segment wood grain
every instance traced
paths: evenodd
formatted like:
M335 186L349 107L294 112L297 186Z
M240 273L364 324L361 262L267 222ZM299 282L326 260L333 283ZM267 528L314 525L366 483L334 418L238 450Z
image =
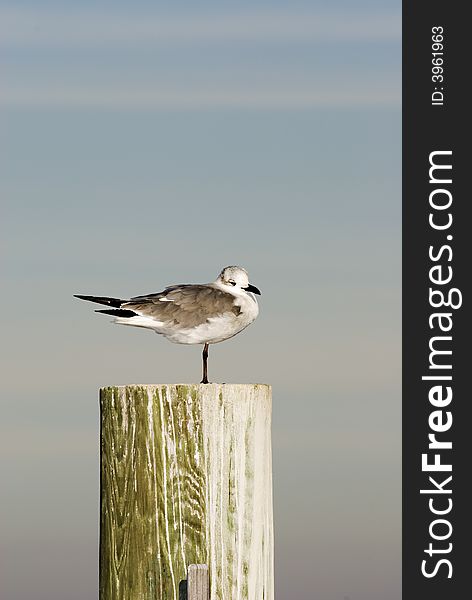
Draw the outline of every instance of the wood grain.
M209 565L211 600L273 600L273 542L271 454L271 388L266 385L211 384L207 385L156 385L101 388L101 523L100 546L100 600L177 600L190 563Z
M209 600L209 575L208 566L203 564L204 565L189 565L187 577L188 584L187 585L187 600Z

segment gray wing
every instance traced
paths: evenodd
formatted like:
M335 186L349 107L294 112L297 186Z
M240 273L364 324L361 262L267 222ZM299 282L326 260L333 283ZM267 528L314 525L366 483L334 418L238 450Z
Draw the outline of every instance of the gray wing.
M150 317L162 322L175 324L187 328L195 327L206 322L210 318L228 313L232 313L237 316L241 311L240 307L236 305L234 296L211 286L203 285L177 285L166 288L162 293L133 297L121 307L132 310L141 315Z

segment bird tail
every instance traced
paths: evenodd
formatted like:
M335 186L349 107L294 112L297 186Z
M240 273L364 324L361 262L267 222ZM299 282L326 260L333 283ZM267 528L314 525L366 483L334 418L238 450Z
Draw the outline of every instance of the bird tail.
M96 303L108 306L115 308L119 308L128 301L115 298L105 297L100 297L84 295L74 295L74 297Z

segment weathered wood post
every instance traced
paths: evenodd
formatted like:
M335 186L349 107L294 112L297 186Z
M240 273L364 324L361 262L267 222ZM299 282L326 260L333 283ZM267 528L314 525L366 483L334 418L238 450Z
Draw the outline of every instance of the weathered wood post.
M100 540L100 600L180 600L189 565L209 565L210 600L273 600L273 545L271 443L271 389L268 385L209 384L205 385L159 385L108 387L101 389L101 517Z
M204 565L189 565L187 576L187 600L209 600L209 580L208 567L205 563Z

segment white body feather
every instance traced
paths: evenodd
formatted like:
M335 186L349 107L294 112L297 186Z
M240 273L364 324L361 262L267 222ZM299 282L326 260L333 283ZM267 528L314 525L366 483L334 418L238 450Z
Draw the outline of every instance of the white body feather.
M153 330L172 342L182 344L213 344L229 339L242 331L255 320L259 312L258 304L254 294L239 288L228 289L216 282L208 285L232 294L235 299L234 305L240 307L240 312L239 316L232 312L226 312L217 316L209 316L205 322L194 327L183 328L180 324L175 324L171 322L162 322L148 316L140 315L133 317L117 317L114 322L118 324L146 328Z

